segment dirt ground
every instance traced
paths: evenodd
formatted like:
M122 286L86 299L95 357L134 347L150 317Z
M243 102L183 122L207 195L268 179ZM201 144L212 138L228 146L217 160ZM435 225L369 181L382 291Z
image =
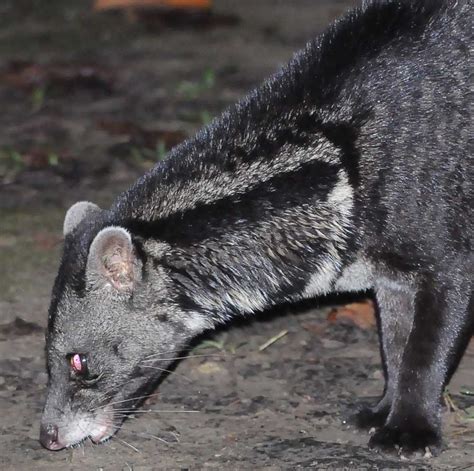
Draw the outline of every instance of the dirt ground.
M192 357L182 361L143 408L126 423L114 439L101 447L88 443L81 448L55 452L45 451L38 442L39 421L47 380L44 364L44 335L50 291L56 271L61 244L62 219L69 204L84 198L106 205L177 142L188 136L287 60L305 41L356 2L347 0L215 0L215 15L209 18L180 18L143 14L92 13L89 2L72 0L2 0L0 7L0 358L0 470L54 470L77 469L117 470L184 469L474 469L474 372L472 365L474 349L471 345L449 389L450 411L445 411L445 450L437 459L401 458L373 453L367 447L368 435L344 423L358 401L370 401L381 392L383 385L375 328L362 329L350 323L326 321L332 301L283 308L199 339ZM258 348L280 333L282 337L262 351Z

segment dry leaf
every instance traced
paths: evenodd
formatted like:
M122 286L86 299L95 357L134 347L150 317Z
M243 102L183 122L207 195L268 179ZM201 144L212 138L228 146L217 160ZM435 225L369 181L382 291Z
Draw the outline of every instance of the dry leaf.
M148 130L143 128L136 124L129 121L120 121L103 119L98 122L98 126L109 134L112 135L122 135L129 136L131 142L138 146L152 149L156 148L158 143L162 142L167 150L182 142L186 138L186 134L180 130L160 129L154 129Z
M368 329L372 328L376 325L375 310L374 304L372 300L369 299L362 302L351 303L334 309L330 312L327 319L329 323L334 323L342 321L348 321L363 329Z
M94 6L94 10L120 9L135 8L152 8L161 7L187 9L203 9L208 10L211 6L211 0L96 0Z

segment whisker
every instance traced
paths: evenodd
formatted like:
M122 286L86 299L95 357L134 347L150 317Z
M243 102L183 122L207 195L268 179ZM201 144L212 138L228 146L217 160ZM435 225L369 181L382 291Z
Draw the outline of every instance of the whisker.
M143 362L156 361L172 361L191 358L199 358L216 357L223 358L228 356L229 355L221 354L201 354L189 355L165 358L160 358L159 355L161 354L156 354L156 356L151 356L141 361Z
M140 414L153 413L151 412L158 413L199 413L202 411L196 410L170 410L148 409L138 409L140 410L132 409L134 410L126 409L115 409L116 412L122 413L123 417L127 415L127 413Z
M188 381L191 382L194 381L182 373L179 373L175 371L150 365L145 365L141 366L144 368L148 368L157 370L172 374L182 377Z
M159 357L162 355L179 351L183 353L183 349L174 349L176 350L163 351L150 355L143 360L141 363L159 361L172 361L190 358L204 358L215 357L222 358L227 356L223 354L207 354L185 355L167 358ZM109 396L124 386L138 380L138 378L133 378L122 382L120 385L115 385L111 388L103 392L97 397L97 396L92 399L95 403L105 401L107 400ZM115 401L88 409L88 412L93 412L104 407L125 402L149 398L158 395L159 393L134 397L119 401ZM181 373L171 370L153 365L143 365L141 367L153 369L167 373L177 375L182 377L191 383L193 380Z
M99 402L105 400L108 396L113 394L118 390L124 386L128 384L138 380L140 378L132 378L116 385L115 385L109 389L101 393L97 396L92 398L91 400L95 402ZM105 407L108 404L104 404ZM102 407L104 406L99 406Z
M172 446L174 444L170 442L169 442L163 438L159 437L148 432L142 432L131 430L126 430L122 429L120 433L124 433L130 435L138 436L142 436L148 438L152 438L156 440L164 443L168 445L168 446Z
M137 448L124 440L119 438L120 437L115 437L115 439L127 446L134 450L135 452L140 453L142 452Z
M118 404L126 402L130 402L135 400L146 399L152 397L157 396L161 393L156 393L147 395L139 396L138 396L118 401L114 401L109 403L102 406L99 406L95 408L89 410L89 412L92 412L96 410L101 409L107 406Z
M150 434L146 432L139 432L139 435L142 435L146 437L152 438L156 440L164 443L169 446L172 446L173 444L160 437Z
M177 353L183 354L186 352L190 352L191 350L185 348L184 350L183 348L181 349L164 350L154 353L151 354L144 358L156 357L155 356L168 354Z

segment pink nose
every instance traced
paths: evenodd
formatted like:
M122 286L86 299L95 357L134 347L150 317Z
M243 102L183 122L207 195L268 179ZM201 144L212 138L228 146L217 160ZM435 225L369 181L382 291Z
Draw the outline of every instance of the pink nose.
M58 450L65 447L58 441L58 428L56 425L48 423L50 424L42 424L40 431L40 443L46 448L50 450Z

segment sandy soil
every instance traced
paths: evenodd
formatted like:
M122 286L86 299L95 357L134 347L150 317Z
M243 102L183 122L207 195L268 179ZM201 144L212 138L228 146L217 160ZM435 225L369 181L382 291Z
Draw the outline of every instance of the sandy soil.
M50 290L57 267L64 211L72 202L84 198L106 204L163 154L166 147L190 134L284 62L307 40L356 1L340 0L250 1L215 0L217 18L198 27L185 24L178 27L156 18L91 13L87 2L3 0L0 11L0 266L0 470L129 469L353 469L474 469L474 432L473 409L474 371L472 367L474 348L470 347L449 389L452 402L459 410L445 412L445 450L437 459L401 458L373 453L366 447L368 436L345 424L345 420L359 400L370 401L382 391L382 376L375 330L326 321L332 301L283 308L196 341L195 357L182 361L145 405L108 444L50 453L38 444L39 421L47 379L44 366L44 334ZM288 333L263 351L258 348L283 330Z

